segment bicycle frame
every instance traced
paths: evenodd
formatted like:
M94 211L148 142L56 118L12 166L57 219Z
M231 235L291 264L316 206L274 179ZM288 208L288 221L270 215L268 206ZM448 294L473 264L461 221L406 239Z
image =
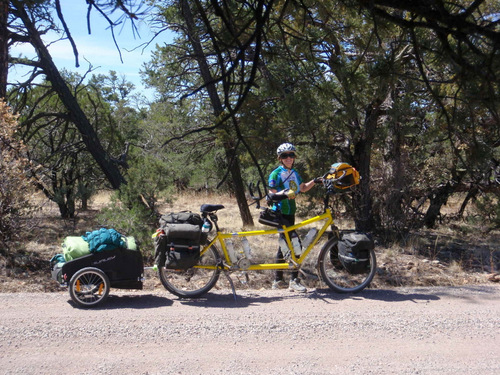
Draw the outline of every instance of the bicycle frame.
M306 258L328 228L333 222L333 220L330 208L326 208L325 213L303 221L297 224L291 226L273 229L236 232L228 233L218 230L216 235L209 244L202 249L201 256L212 246L217 243L220 245L223 253L224 262L220 269L227 271L244 271L267 270L281 270L293 268L298 268ZM321 228L306 249L302 249L301 255L297 258L292 250L288 262L282 263L269 263L251 264L247 267L240 267L232 262L228 249L226 245L226 240L234 238L256 236L283 234L289 249L293 249L290 233L295 230L320 221L325 221ZM194 268L214 269L216 266L208 266L198 265Z

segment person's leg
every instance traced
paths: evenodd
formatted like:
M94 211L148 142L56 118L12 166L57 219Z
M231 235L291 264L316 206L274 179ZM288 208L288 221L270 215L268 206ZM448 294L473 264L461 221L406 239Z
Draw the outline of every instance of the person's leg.
M283 270L276 270L275 274L275 278L272 286L273 289L284 288L287 286L283 280ZM282 249L280 244L276 256L276 260L275 258L276 263L285 263L284 257L283 253L287 251L287 249ZM294 220L293 216L287 215L282 215L282 223L286 226L293 225ZM284 235L280 234L279 240L284 239Z
M292 272L291 273L291 277L289 283L289 289L293 291L300 292L305 292L308 290L301 283L300 279L298 277L298 271L294 271ZM286 219L288 222L288 226L294 225L295 223L295 217L293 216L288 216L287 214ZM291 232L290 233L290 238L292 239L296 237L297 238L298 238L300 244L300 239L298 235L295 231Z
M277 256L276 261L279 263L283 263L285 262L284 258L284 254L290 255L289 254L289 250L288 248L282 249L281 243L286 243L286 242L284 234L280 234L280 245ZM296 218L292 215L283 215L282 219L283 225L288 226L294 225L295 219ZM279 270L280 274L283 275L283 271Z
M275 274L275 278L272 284L272 289L283 289L287 288L287 284L284 282L283 277L283 271L281 270L276 270ZM285 261L280 247L276 255L276 263L284 263Z
M281 248L280 246L276 255L275 261L276 259L276 263L283 263L285 262ZM283 280L283 271L281 270L276 270L275 275L275 279L276 281L281 280Z

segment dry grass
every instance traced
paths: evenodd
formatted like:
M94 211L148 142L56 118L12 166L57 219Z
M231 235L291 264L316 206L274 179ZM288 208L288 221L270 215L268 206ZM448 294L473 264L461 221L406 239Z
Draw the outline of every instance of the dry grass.
M378 273L371 287L382 288L401 286L457 285L484 283L497 280L492 275L498 272L500 252L500 232L479 233L477 229L461 223L437 230L424 230L407 235L402 245L377 246ZM58 284L50 279L49 260L53 255L61 252L61 243L66 236L83 234L88 231L97 229L95 218L100 209L109 202L109 194L103 192L92 200L89 211L79 212L75 220L64 220L60 218L56 205L40 197L39 204L41 209L37 215L37 226L24 240L20 251L11 259L0 258L0 292L10 292L27 291L35 292L60 290ZM173 198L171 203L165 203L159 207L162 212L189 210L197 213L202 203L222 204L226 207L218 213L220 227L229 232L267 228L258 223L258 210L251 206L251 211L256 225L252 228L242 226L236 202L232 197L192 193ZM249 237L254 259L259 262L269 261L273 260L277 250L277 235ZM238 288L269 288L273 277L269 270L260 272L238 273L231 275ZM145 289L162 288L157 276L151 271L146 271ZM305 268L314 270L320 244L314 249ZM352 223L342 221L335 223L342 229L352 228ZM229 284L223 275L216 287L226 288ZM316 281L304 280L309 287L316 287ZM150 254L153 244L150 249L142 248L143 253ZM300 234L305 235L306 229Z

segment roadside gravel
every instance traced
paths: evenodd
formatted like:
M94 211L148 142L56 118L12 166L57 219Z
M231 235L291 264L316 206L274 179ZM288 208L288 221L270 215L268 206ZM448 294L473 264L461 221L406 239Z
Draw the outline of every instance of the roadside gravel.
M215 290L198 300L181 300L161 289L142 291L119 291L112 288L110 298L100 307L86 310L74 307L67 292L0 294L0 374L282 374L500 374L500 286L485 286L366 290L356 295L340 295L324 290L312 290L305 294L294 294L287 291L259 290L237 290L236 301L229 290Z

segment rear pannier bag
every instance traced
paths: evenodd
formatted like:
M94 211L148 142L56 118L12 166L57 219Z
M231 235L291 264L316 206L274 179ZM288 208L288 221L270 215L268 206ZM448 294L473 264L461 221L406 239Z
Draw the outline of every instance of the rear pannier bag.
M374 244L373 240L363 233L347 233L342 236L338 243L338 258L347 271L353 274L358 274L367 272L369 270L370 260L370 250L374 249Z
M201 228L203 221L200 215L189 212L180 212L178 213L172 213L164 215L160 218L160 223L163 233L156 237L156 249L155 254L156 264L161 267L164 266L169 269L187 269L192 267L197 264L200 258L200 246L206 239L206 234L201 232Z
M163 228L165 232L166 248L166 258L165 267L173 269L186 269L194 266L199 261L200 255L201 230L198 225L186 224L181 223L179 224L169 224Z

